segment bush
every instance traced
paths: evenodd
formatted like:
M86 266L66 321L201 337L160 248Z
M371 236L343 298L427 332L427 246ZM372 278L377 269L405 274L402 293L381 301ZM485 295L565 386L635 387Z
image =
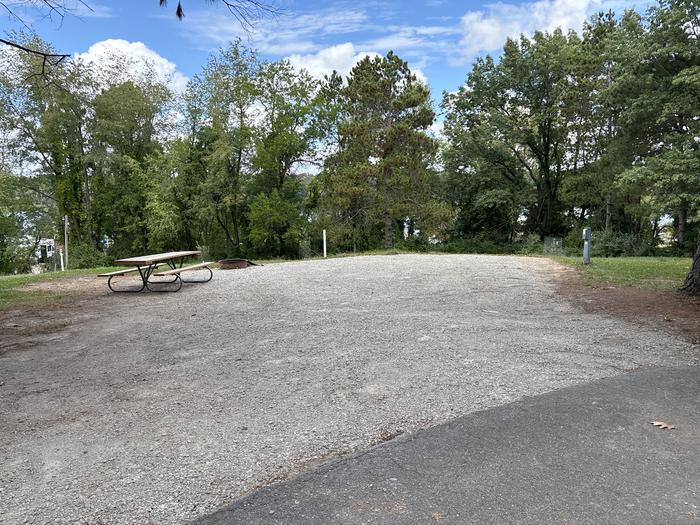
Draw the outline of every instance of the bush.
M109 257L102 251L88 244L78 244L70 246L69 257L69 269L92 268L106 266L111 266L111 257Z
M591 242L591 257L598 257L635 256L644 256L653 255L654 251L654 246L648 241L640 238L632 234L628 234L619 232L593 232Z
M402 250L414 252L420 252L441 251L440 244L430 244L424 236L412 236L407 239L396 242L396 248Z
M649 256L656 255L657 249L654 243L647 239L640 238L633 234L611 231L593 231L591 241L591 257L620 257ZM564 240L564 249L565 255L572 256L577 256L582 254L583 248L583 240L580 232L571 232Z
M544 251L544 244L539 235L534 233L531 233L527 235L522 237L518 243L517 253L525 255L543 255Z
M467 238L457 239L436 245L435 250L450 253L466 253L489 254L511 254L516 252L514 244L503 242L498 243L491 239L476 236Z
M29 273L32 256L32 252L30 248L0 243L0 274Z

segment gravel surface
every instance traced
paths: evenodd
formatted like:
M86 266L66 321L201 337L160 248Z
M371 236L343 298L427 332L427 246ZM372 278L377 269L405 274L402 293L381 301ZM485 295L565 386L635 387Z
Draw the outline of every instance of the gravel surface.
M490 256L404 255L334 259L254 267L244 270L216 271L212 283L186 286L176 294L113 295L93 301L62 330L3 343L0 358L0 516L7 523L176 523L202 516L263 485L286 478L330 458L363 449L404 432L411 432L461 415L566 386L645 367L698 364L697 348L664 332L596 314L586 313L558 297L548 276L559 267L545 259Z

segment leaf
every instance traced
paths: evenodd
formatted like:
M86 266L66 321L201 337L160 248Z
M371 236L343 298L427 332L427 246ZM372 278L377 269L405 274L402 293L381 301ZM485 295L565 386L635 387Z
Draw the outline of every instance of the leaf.
M652 421L649 423L661 429L667 429L671 430L672 429L676 429L676 427L672 424L660 421Z

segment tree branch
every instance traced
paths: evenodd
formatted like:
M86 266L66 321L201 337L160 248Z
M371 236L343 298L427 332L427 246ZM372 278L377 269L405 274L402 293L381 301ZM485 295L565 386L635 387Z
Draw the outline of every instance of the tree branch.
M48 53L26 47L15 42L0 38L0 43L20 50L38 57L42 58L42 66L40 75L44 76L47 64L53 67L59 65L62 61L71 55L65 54L60 54Z
M244 29L251 29L255 24L256 20L269 16L277 15L279 11L273 4L260 0L206 0L212 4L223 4ZM176 15L178 19L182 20L185 15L182 5L182 0L178 0L176 11ZM167 6L168 0L158 0L161 7Z

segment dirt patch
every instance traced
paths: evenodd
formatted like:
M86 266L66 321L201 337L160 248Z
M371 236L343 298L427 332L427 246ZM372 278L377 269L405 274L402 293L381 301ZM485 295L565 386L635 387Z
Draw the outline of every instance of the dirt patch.
M694 344L700 344L700 300L675 291L665 291L601 285L594 285L587 283L581 273L575 269L550 261L558 292L569 301L588 312L603 313L619 317L627 320L665 328L684 337Z
M72 324L77 316L89 310L88 306L95 300L110 294L104 279L93 276L75 276L29 284L21 287L17 290L40 294L47 293L47 299L36 304L27 304L0 311L0 353L8 346L19 347L35 344L34 338L40 335L56 332Z
M91 295L89 296L106 295L109 291L106 285L106 279L92 275L86 276L64 277L25 285L19 288L22 290L33 291L42 292L40 291L62 294L67 293L83 296Z

